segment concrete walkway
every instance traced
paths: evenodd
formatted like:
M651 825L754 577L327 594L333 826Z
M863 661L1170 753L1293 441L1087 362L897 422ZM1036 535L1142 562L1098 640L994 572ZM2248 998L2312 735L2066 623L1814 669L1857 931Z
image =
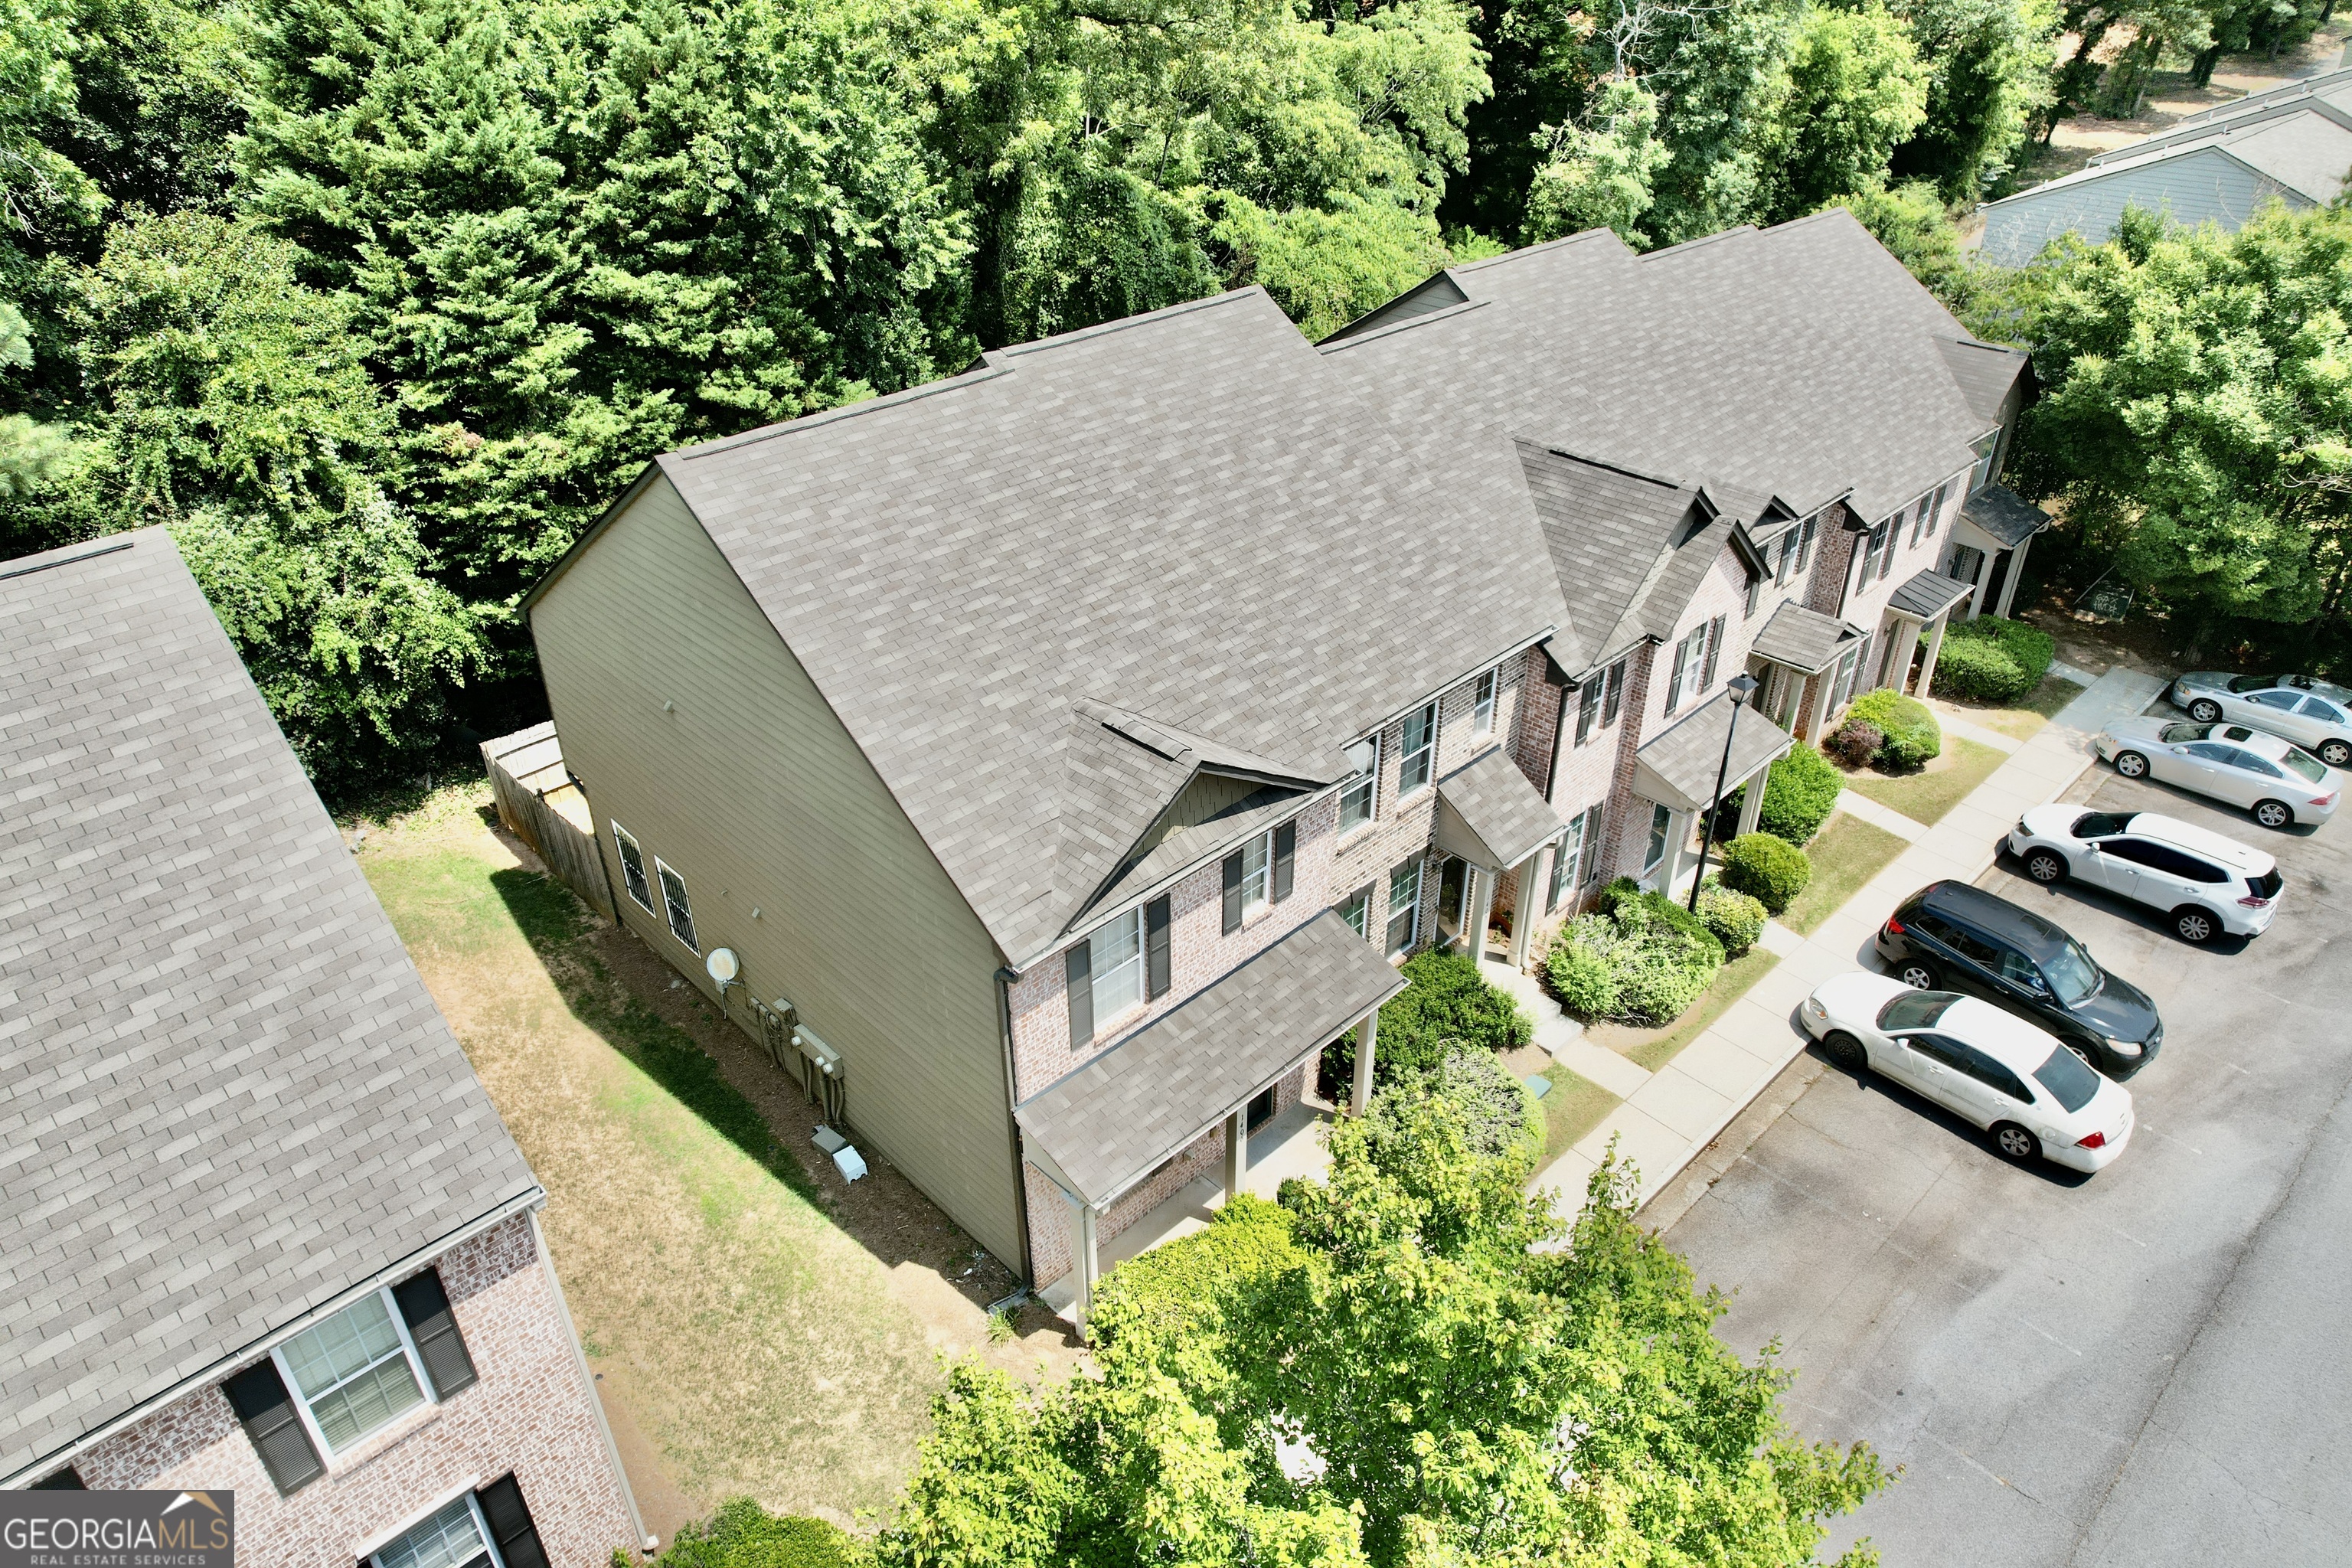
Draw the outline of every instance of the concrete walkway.
M1928 826L1886 805L1848 788L1838 798L1836 811L1853 816L1862 821L1892 833L1908 842L1916 842L1929 831Z
M1937 824L1920 830L1893 861L1808 937L1769 925L1762 942L1781 960L1709 1028L1654 1075L1629 1063L1616 1076L1626 1090L1601 1077L1601 1066L1555 1053L1561 1064L1621 1093L1623 1100L1592 1131L1536 1177L1535 1189L1550 1192L1563 1215L1580 1205L1587 1180L1614 1138L1621 1156L1640 1170L1643 1202L1660 1192L1805 1048L1806 1038L1794 1023L1795 1008L1816 984L1834 974L1873 965L1874 933L1897 904L1917 888L1944 877L1971 881L1991 863L2000 841L2023 810L2061 795L2095 760L2091 740L2111 721L2143 711L2165 689L2158 678L2119 668L2100 677Z

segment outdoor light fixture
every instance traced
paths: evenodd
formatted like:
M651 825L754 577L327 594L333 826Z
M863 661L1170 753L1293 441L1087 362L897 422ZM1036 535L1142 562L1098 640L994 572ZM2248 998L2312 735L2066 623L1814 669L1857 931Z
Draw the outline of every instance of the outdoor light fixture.
M1711 804L1702 826L1702 849L1688 903L1689 910L1696 915L1700 889L1706 874L1716 819L1719 814L1726 776L1739 712L1747 700L1759 689L1759 682L1744 672L1730 679L1726 684L1731 705L1731 714Z

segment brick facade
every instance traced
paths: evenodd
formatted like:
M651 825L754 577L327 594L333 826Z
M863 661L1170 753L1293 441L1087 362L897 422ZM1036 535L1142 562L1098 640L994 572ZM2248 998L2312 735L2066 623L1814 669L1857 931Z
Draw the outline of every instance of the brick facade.
M435 1260L479 1381L436 1405L427 1403L329 1462L329 1472L289 1496L280 1496L217 1385L190 1394L83 1453L75 1463L87 1484L97 1489L231 1489L237 1498L237 1563L256 1568L342 1568L457 1494L514 1472L553 1568L607 1568L614 1550L633 1547L631 1519L581 1376L574 1342L541 1265L529 1215L517 1215Z

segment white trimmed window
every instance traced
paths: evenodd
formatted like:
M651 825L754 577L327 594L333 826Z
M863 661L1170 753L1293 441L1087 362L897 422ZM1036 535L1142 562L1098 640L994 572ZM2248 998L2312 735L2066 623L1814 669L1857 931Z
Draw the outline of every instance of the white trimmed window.
M1475 682L1473 712L1473 732L1476 735L1485 735L1492 732L1495 727L1499 683L1499 668L1480 675Z
M1555 850L1546 904L1547 912L1557 909L1573 889L1588 879L1597 862L1599 828L1601 808L1594 805L1572 819Z
M655 861L669 928L672 933L683 945L698 953L700 950L695 929L686 886L682 877L656 857Z
M1436 705L1433 701L1404 720L1399 795L1406 796L1429 784L1433 777L1438 729Z
M315 1440L327 1454L342 1451L426 1401L425 1387L407 1331L387 1290L377 1290L324 1321L293 1337L272 1353L288 1388L293 1393Z
M1418 912L1421 894L1423 866L1418 858L1399 864L1390 874L1386 938L1387 950L1391 955L1405 952L1414 945L1418 935Z
M368 1561L372 1568L467 1568L474 1564L501 1562L493 1553L473 1495L463 1494L373 1553Z
M1094 1019L1107 1023L1143 1001L1144 963L1141 925L1142 910L1139 908L1114 920L1089 937L1089 963Z
M1341 916L1352 931L1360 938L1368 938L1369 906L1372 889L1368 887L1358 889L1339 906Z
M1380 742L1376 736L1351 746L1346 754L1353 775L1340 787L1339 832L1345 834L1374 819L1380 756Z
M1949 485L1941 485L1932 493L1924 514L1924 526L1925 537L1933 538L1939 525L1941 510L1948 498Z
M1256 836L1242 847L1241 902L1244 921L1248 920L1269 902L1273 854L1273 836L1270 832Z
M617 853L623 868L625 884L631 897L649 913L656 912L644 855L636 840L614 820L611 825Z
M1969 494L1976 494L1992 482L1998 461L2000 431L1997 428L1972 444L1978 458L1969 479Z

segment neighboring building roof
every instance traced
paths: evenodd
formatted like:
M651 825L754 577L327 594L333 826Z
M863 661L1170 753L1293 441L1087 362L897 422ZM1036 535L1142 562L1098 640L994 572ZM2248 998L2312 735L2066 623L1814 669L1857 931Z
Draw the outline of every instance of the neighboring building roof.
M2129 153L2134 148L2188 134L2221 122L2239 121L2287 109L2323 105L2341 110L2352 105L2352 69L2339 64L2338 68L2187 114L2159 133L2095 155L2094 163Z
M1193 746L1204 766L1217 748L1305 780L1336 780L1349 742L1454 679L1540 637L1567 617L1556 582L1526 567L1543 550L1531 516L1484 514L1375 436L1376 417L1260 290L1245 290L988 354L982 367L929 386L665 456L658 461L1015 968L1053 950L1192 771L1106 716L1114 709Z
M0 1318L0 1478L26 1471L109 1421L203 1374L382 1270L432 1253L472 1225L538 1195L530 1173L168 534L152 529L0 564L0 644L8 649L8 680L0 708L0 1272L11 1307Z
M1358 328L1322 345L1328 360L1376 405L1397 439L1444 483L1496 518L1559 509L1559 498L1540 493L1546 464L1525 454L1566 452L1718 497L1776 495L1801 514L1844 496L1866 521L1887 515L1968 466L1990 420L1981 411L1986 383L2006 361L2011 383L2022 358L2000 353L1964 385L1945 347L1968 333L1846 211L1835 210L1765 231L1744 228L1639 258L1605 229L1447 270L1466 304ZM1622 537L1595 530L1563 553L1554 522L1552 555L1569 595L1589 593L1585 580L1622 577ZM1608 651L1614 623L1576 613L1553 647L1560 668L1580 672Z
M1752 654L1810 674L1828 668L1864 633L1849 623L1811 609L1791 600L1783 600L1750 645Z
M1898 615L1929 620L1967 597L1974 591L1971 584L1924 569L1900 584L1889 599L1889 608Z
M1099 1206L1114 1200L1263 1088L1406 986L1405 977L1333 911L1326 910L1196 995L1086 1063L1015 1109L1016 1119L1035 1152L1042 1152L1077 1195Z
M2012 547L2050 526L2052 521L2046 512L1998 484L1989 485L1965 500L1961 518L2007 547Z
M1502 747L1496 745L1439 781L1439 806L1435 835L1439 849L1497 871L1514 867L1561 831L1565 825Z
M1789 751L1795 738L1751 707L1739 711L1725 768L1727 731L1731 728L1734 706L1727 692L1720 691L1640 747L1636 754L1635 792L1680 811L1702 811L1712 799L1719 768L1727 790Z

